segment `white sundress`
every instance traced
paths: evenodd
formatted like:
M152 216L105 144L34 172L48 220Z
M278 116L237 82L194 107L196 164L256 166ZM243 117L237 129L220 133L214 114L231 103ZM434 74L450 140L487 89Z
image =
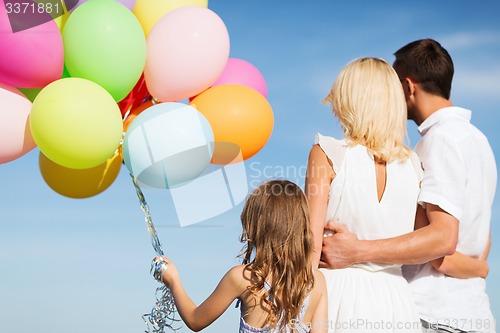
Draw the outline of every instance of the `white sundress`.
M326 220L337 220L344 225L360 239L366 240L387 238L401 235L413 231L419 185L422 173L418 159L414 153L405 161L388 163L386 169L386 185L382 200L378 200L375 169L373 155L362 145L348 147L344 140L338 140L318 134L315 140L333 163L336 176L330 187L329 199ZM401 265L395 265L375 263L356 264L346 269L321 269L326 279L328 295L329 332L422 332L420 322L408 284L401 272Z

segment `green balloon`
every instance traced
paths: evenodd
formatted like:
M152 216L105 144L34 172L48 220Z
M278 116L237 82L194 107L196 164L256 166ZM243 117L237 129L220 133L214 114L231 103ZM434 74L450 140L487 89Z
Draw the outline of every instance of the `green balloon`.
M63 68L63 72L61 78L67 78L71 77L71 76L68 71L65 65Z
M42 89L43 88L18 88L32 103L38 94Z
M114 0L91 0L81 5L70 15L62 33L63 37L65 57L65 65L71 77L85 78L98 84L107 90L117 102L122 100L133 88L139 79L144 69L146 58L146 42L143 30L138 20L128 8Z

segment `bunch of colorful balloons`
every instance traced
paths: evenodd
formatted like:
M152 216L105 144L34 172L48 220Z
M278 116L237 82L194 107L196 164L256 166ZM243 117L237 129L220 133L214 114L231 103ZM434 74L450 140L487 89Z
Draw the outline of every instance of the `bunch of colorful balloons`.
M10 162L22 156L37 146L40 150L39 167L45 181L53 190L67 197L86 198L100 193L110 186L118 175L123 161L132 174L143 184L158 188L169 188L195 179L211 163L228 163L227 151L221 147L228 143L238 148L243 161L253 156L267 143L273 128L273 111L267 100L267 90L264 78L257 68L248 61L230 57L230 42L228 30L220 17L208 7L208 0L79 0L69 11L49 13L48 6L39 6L44 0L32 0L34 7L53 16L44 23L13 32L12 27L23 15L12 16L13 7L10 0L0 0L0 154L0 163Z

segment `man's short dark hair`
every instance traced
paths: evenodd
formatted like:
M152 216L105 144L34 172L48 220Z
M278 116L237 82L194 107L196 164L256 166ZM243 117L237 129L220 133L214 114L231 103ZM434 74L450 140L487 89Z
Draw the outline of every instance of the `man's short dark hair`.
M454 70L453 62L448 52L436 41L432 39L423 39L409 43L394 53L396 59L394 63L394 67L400 77L409 77L417 81L424 91L436 95L449 99L450 97L451 87Z

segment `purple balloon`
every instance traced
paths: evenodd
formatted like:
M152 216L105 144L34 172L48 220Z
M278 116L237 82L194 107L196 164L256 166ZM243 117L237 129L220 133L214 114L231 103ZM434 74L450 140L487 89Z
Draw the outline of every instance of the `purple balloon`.
M91 0L94 1L116 1L120 3L125 6L131 10L133 10L137 0ZM72 8L68 8L68 10L72 11L80 5L90 0L73 0L73 2L78 2Z

